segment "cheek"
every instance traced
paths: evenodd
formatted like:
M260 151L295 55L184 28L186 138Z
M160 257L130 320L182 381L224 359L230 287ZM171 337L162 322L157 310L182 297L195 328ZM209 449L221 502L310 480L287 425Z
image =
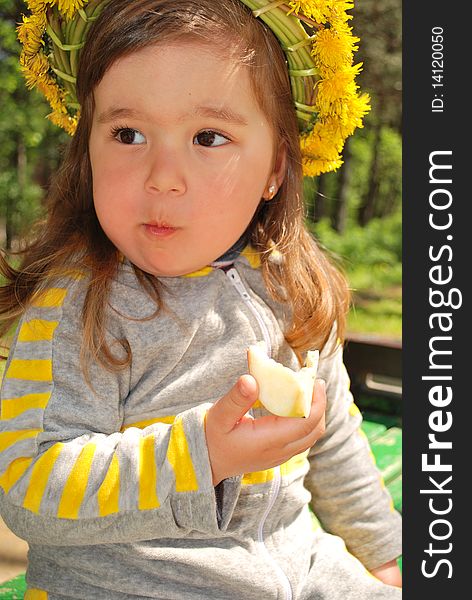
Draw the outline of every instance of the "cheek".
M251 148L243 154L237 153L233 155L219 168L217 173L214 173L212 178L208 178L205 186L207 190L213 190L224 198L235 196L242 196L243 200L249 201L253 200L255 195L259 201L271 172L272 150L271 145L267 144L266 147L263 144L255 148Z
M130 185L130 177L125 168L119 168L108 161L101 160L97 160L92 163L92 178L94 203L97 213L107 210L112 205L114 210L124 208L126 204L127 193L127 189Z
M124 200L126 197L123 187L124 182L118 181L118 174L115 176L102 169L96 169L93 178L93 201L97 217L100 224L106 235L116 242L114 238L120 222L128 222L128 216L127 204Z

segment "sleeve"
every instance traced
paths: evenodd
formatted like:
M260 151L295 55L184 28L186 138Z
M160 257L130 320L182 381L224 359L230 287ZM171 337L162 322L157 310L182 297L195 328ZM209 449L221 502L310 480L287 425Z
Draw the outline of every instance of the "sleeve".
M349 390L349 378L343 362L341 344L337 343L335 351L329 354L329 349L336 338L332 336L321 356L318 376L326 381L327 404L326 417L326 434L312 448L309 455L310 467L305 483L312 496L312 508L326 531L339 536L344 540L349 551L359 559L368 569L373 569L401 555L401 517L394 509L392 500L384 484L380 473L376 466L367 438L360 429L362 419Z
M91 386L84 381L80 366L80 305L66 299L71 289L58 287L47 291L37 298L20 323L6 366L1 395L0 444L0 512L7 525L19 536L31 543L54 545L83 545L128 542L166 537L182 537L192 530L215 535L229 520L222 514L213 485L204 429L205 414L211 404L204 404L177 414L173 422L158 422L141 429L135 427L123 428L123 403L129 393L130 369L111 373L95 365L91 367Z

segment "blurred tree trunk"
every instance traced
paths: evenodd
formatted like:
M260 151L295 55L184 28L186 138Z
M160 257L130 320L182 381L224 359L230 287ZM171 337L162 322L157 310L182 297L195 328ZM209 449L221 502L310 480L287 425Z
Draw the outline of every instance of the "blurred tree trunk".
M397 206L397 199L395 195L396 194L391 193L388 197L385 203L385 205L382 212L381 217L385 217L388 216L393 213Z
M24 195L27 183L27 155L24 141L21 135L18 134L16 150L16 166L18 186L18 198L22 198ZM15 199L11 194L7 194L6 201L5 240L6 249L11 251L15 232L14 222L15 206Z
M5 246L6 250L11 250L12 245L13 229L12 219L13 213L13 206L14 202L12 196L9 194L7 194L5 200Z
M340 169L338 177L338 191L333 213L332 220L333 227L337 232L341 234L344 232L346 225L348 210L348 203L349 185L351 177L352 156L350 144L351 138L348 138L344 146L343 155L343 163Z
M326 175L322 174L317 177L317 191L315 195L313 206L313 220L315 223L320 221L326 214L326 197L325 193L326 185Z
M359 225L364 226L372 219L375 213L375 209L377 194L379 186L379 156L381 133L381 123L379 119L377 119L373 127L373 134L374 136L372 148L372 159L367 193L359 208L358 215L358 221ZM379 106L379 114L381 114L381 110Z

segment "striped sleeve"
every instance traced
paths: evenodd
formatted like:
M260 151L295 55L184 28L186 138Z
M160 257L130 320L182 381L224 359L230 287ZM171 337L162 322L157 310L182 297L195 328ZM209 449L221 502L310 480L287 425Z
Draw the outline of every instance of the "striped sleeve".
M92 387L83 381L79 359L80 343L77 305L68 299L69 290L66 286L51 289L37 297L21 322L6 366L1 393L0 444L0 511L6 523L17 535L33 543L62 544L85 544L126 542L184 535L189 529L214 533L218 531L217 509L204 433L204 417L209 405L202 405L179 414L123 428L122 407L128 391L129 373L114 374L95 367L92 371Z
M326 411L326 433L312 448L309 455L310 469L304 483L312 495L312 508L326 530L343 538L349 550L370 570L398 557L401 553L401 517L394 511L391 498L375 465L368 441L360 428L362 419L350 392L350 382L343 360L343 348L338 342L335 352L321 352L318 376L326 381L327 406Z

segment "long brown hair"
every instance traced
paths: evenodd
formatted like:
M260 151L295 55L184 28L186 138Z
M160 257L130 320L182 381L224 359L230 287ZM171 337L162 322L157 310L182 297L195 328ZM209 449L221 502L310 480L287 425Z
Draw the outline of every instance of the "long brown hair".
M77 92L82 114L76 132L68 147L62 165L52 182L48 197L47 217L36 229L33 240L22 252L21 266L14 268L0 257L0 269L8 282L0 289L0 334L4 334L28 306L34 294L48 287L56 277L72 268L85 269L90 276L83 312L83 358L96 360L110 370L122 368L130 359L129 351L125 360L117 358L105 342L105 325L110 287L119 265L119 254L102 230L94 210L88 145L94 108L93 92L106 72L117 59L150 45L191 38L207 43L219 50L228 52L248 68L255 97L273 127L276 143L284 142L287 150L287 169L284 181L275 198L258 211L251 230L251 243L261 254L263 278L273 299L288 303L293 321L285 333L288 342L300 357L303 351L324 346L335 322L338 338L343 338L349 295L344 277L317 245L304 224L305 213L302 195L302 172L298 128L284 53L273 33L239 0L138 0L111 0L91 28L81 55L77 80ZM159 280L135 267L136 274L156 304L156 314L161 306ZM270 260L275 248L281 253L283 261Z

